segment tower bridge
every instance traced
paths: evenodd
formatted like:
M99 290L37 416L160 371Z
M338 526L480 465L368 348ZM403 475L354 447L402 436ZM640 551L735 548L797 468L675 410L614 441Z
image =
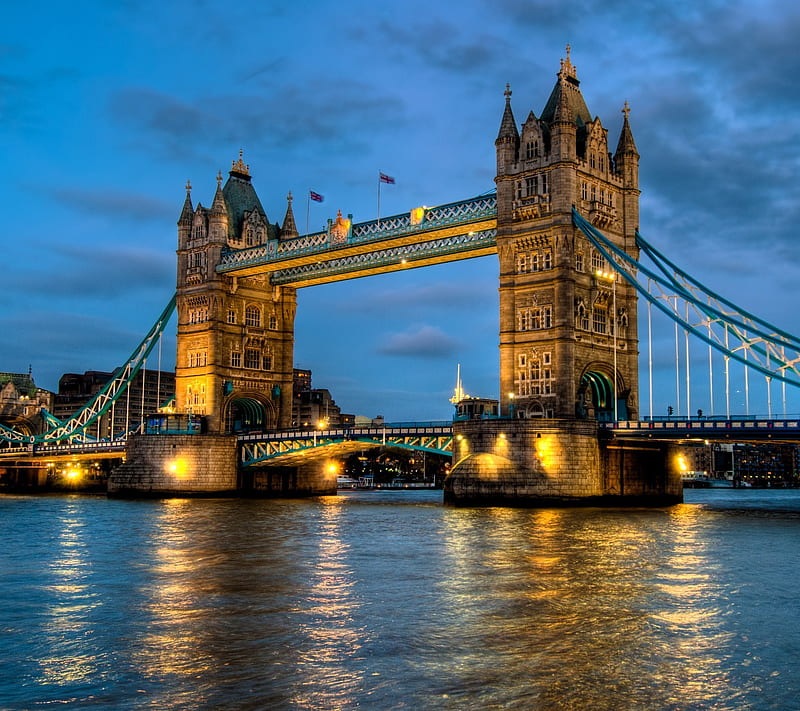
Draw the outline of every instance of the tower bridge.
M203 419L204 433L136 434L127 439L127 462L115 472L109 489L118 493L204 494L239 490L241 467L296 467L288 491L300 494L332 492L336 482L314 463L324 454L375 445L390 432L366 434L360 439L350 432L289 433L291 421L296 289L324 283L494 254L499 266L499 394L495 416L456 420L444 433L398 433L393 444L451 451L454 464L445 485L445 500L458 504L536 505L630 503L660 505L682 500L680 474L670 465L673 443L684 437L762 433L793 438L795 425L776 426L685 423L684 429L641 422L639 375L639 299L662 311L685 331L723 354L727 385L729 361L737 361L773 381L800 386L800 340L713 294L646 243L639 231L639 157L626 102L615 150L603 122L589 112L568 50L540 115L530 111L522 125L515 119L508 86L496 140L495 192L439 206L414 208L405 213L360 223L339 213L323 231L300 235L289 196L282 224L268 220L241 152L224 184L221 173L209 208L193 201L189 183L178 223L176 311L178 316L175 409L186 417ZM102 408L110 407L151 350L167 319L169 308L96 404L31 440L34 445L81 439ZM20 446L28 440L6 428L3 438ZM258 434L235 434L236 423ZM635 437L637 447L616 446ZM644 267L641 256L649 257L656 266Z

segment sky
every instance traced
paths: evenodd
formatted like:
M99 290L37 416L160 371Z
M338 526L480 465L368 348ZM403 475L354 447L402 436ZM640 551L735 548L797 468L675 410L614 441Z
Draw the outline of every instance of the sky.
M282 222L290 190L300 231L319 229L340 210L357 221L375 219L378 170L396 179L381 190L381 216L472 197L494 189L495 148L508 82L516 121L543 110L568 44L588 108L606 126L613 151L628 100L632 130L640 155L641 225L644 238L712 289L789 332L797 332L797 286L800 281L797 186L800 169L800 6L788 0L611 0L596 4L580 0L474 0L384 3L367 0L220 3L203 0L44 1L8 5L0 29L0 154L3 221L0 309L0 372L31 372L38 386L56 391L61 373L114 369L126 360L175 291L176 224L190 179L193 201L211 205L218 170L226 174L241 149L270 222ZM294 366L313 370L313 387L328 388L342 411L397 421L448 419L458 363L466 392L475 396L498 397L497 257L489 257L298 290ZM654 413L675 403L674 335L667 325L654 335ZM692 349L692 407L714 411L708 400L707 350ZM764 378L751 378L751 411L766 412ZM174 323L163 347L162 368L174 368ZM647 414L647 372L640 377L642 413ZM309 188L326 198L306 211ZM789 390L788 412L800 412L797 395ZM773 409L780 409L780 390L773 389Z

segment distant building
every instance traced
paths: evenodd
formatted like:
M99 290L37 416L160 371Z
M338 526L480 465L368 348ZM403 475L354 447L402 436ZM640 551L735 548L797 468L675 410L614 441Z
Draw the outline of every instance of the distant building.
M141 370L135 377L127 391L121 395L113 405L88 432L92 437L105 438L116 436L136 426L142 419L142 415L150 414L169 404L174 397L175 387L175 373L167 371ZM111 381L113 373L101 371L87 371L81 374L75 373L66 373L59 379L59 390L55 397L51 412L61 420L67 419L81 409Z
M293 369L293 380L294 392L292 414L292 423L294 427L318 429L354 425L356 419L354 415L342 413L327 389L312 389L311 384L311 370Z
M14 373L0 373L0 424L13 429L27 435L40 434L44 425L44 421L41 412L42 408L51 410L54 396L52 392L37 387L30 372L26 374Z

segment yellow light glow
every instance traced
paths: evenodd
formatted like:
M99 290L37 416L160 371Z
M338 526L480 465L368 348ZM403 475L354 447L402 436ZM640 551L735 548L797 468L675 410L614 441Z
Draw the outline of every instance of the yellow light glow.
M185 459L178 458L167 463L167 472L178 479L183 479L189 477L190 475L188 463Z
M81 476L80 475L80 471L75 470L71 470L66 473L67 478L72 480L76 479Z
M338 471L338 467L336 463L333 462L329 464L327 468L329 473L335 473Z
M423 221L425 213L425 207L419 207L413 208L410 212L410 224L413 226L419 225Z
M688 470L688 466L684 456L681 454L677 456L677 466L680 471L685 472Z
M322 419L317 422L317 425L318 429L324 429L327 425L327 421L323 419Z

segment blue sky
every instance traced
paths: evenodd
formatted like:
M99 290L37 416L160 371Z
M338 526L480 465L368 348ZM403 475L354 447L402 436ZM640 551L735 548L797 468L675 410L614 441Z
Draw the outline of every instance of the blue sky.
M397 180L382 190L382 215L478 195L494 187L494 147L508 81L516 120L541 113L569 42L587 106L603 121L615 146L626 99L641 160L641 231L648 240L718 292L789 331L797 331L797 286L800 281L797 185L800 163L799 8L787 1L553 2L536 0L377 3L373 1L207 2L133 0L45 2L6 7L0 34L0 166L3 172L3 287L0 293L0 371L24 372L31 366L37 385L55 390L61 373L112 369L126 359L174 292L176 227L187 179L192 181L194 202L211 203L219 169L226 173L241 148L270 221L282 221L288 190L294 192L298 226L304 231L307 189L323 193L326 202L311 208L310 229L318 229L340 209L360 221L376 217L376 175L380 169ZM446 418L458 362L469 394L497 396L497 258L489 258L299 290L295 363L313 370L314 386L329 388L344 411L395 420ZM656 338L656 413L675 403L672 333L666 326ZM703 405L705 350L697 346L694 407ZM174 339L166 341L163 367L174 365ZM765 386L752 382L751 409L765 411L755 403ZM641 396L644 411L647 375L642 373Z

